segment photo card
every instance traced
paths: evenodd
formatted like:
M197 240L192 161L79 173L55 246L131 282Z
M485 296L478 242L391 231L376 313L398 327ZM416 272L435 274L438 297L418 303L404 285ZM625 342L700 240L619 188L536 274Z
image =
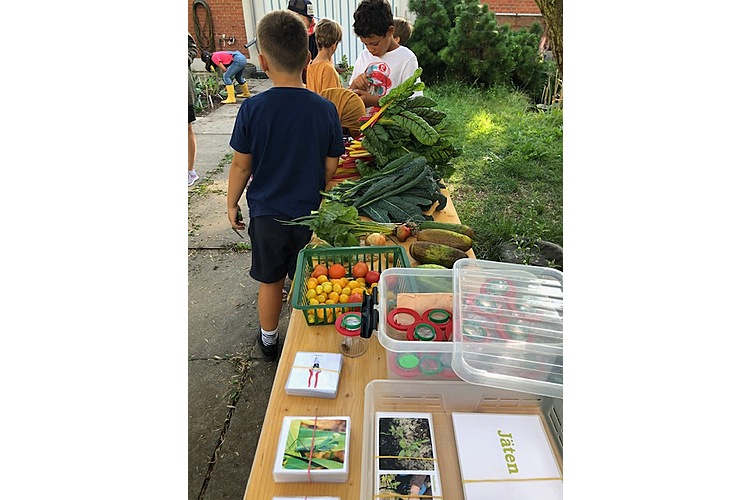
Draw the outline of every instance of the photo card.
M276 482L297 482L302 481L323 482L345 482L348 477L348 450L350 439L350 419L347 415L340 417L284 417L282 425L273 474Z
M411 498L417 495L421 499L441 496L441 491L432 418L431 413L397 412L376 412L375 447L376 451L375 484L377 498Z

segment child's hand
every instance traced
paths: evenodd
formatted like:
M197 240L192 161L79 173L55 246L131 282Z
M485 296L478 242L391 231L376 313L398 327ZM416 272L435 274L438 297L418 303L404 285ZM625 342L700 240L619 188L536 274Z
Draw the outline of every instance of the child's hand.
M244 222L242 222L243 218L239 205L234 205L236 206L228 208L228 218L233 229L236 230L244 230L246 226Z
M369 87L370 83L366 75L362 73L355 78L349 88L355 91L357 90L366 91L370 88Z

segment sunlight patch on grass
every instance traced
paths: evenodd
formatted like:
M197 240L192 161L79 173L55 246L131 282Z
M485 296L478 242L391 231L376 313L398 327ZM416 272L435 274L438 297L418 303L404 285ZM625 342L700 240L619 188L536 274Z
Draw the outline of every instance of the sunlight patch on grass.
M484 138L492 134L500 133L504 130L500 125L495 123L493 115L483 110L475 114L466 124L466 138L469 140L475 140Z

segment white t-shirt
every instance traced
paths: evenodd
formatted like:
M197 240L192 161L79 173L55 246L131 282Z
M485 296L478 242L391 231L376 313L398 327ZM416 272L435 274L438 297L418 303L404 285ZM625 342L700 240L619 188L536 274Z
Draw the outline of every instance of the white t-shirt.
M366 73L370 82L369 93L379 98L384 96L392 89L411 77L418 68L417 58L411 50L402 45L380 57L374 57L366 48L361 52L355 62L349 85L362 73ZM416 95L422 95L422 91L413 93Z

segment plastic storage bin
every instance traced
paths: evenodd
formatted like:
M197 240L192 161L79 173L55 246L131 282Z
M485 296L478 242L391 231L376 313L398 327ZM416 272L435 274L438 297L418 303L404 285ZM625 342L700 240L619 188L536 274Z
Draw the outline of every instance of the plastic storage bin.
M419 341L407 340L407 332L400 328L392 327L394 323L409 324L414 318L409 319L406 313L393 314L397 309L397 294L439 294L451 298L453 291L453 275L451 270L410 268L385 270L381 275L378 288L378 340L388 352L387 357L388 378L399 380L461 380L452 369L453 343L444 341Z
M399 380L463 380L473 383L562 399L563 365L562 318L562 273L553 269L472 259L458 260L451 271L419 268L387 269L380 275L378 309L378 339L387 351L388 378ZM452 314L449 341L422 341L408 340L404 325L418 319L419 313L410 320L407 313L397 313L399 294L419 294L422 299L443 301L439 305L450 304Z
M295 283L292 301L293 307L304 312L308 325L333 325L338 317L348 311L357 310L362 306L361 302L341 304L329 304L311 305L306 296L307 289L305 285L315 266L322 263L328 266L338 262L343 265L347 272L347 277L352 277L352 267L359 261L367 263L369 269L381 273L389 268L399 267L408 268L410 263L406 250L401 246L357 246L355 247L333 247L304 249L299 252L295 272Z
M429 412L432 416L436 445L436 454L440 461L440 475L443 499L464 500L464 496L451 416L452 412L513 413L540 415L558 464L562 470L562 400L501 389L470 384L463 382L437 381L373 380L366 386L364 408L360 500L373 500L376 476L375 463L375 412Z

